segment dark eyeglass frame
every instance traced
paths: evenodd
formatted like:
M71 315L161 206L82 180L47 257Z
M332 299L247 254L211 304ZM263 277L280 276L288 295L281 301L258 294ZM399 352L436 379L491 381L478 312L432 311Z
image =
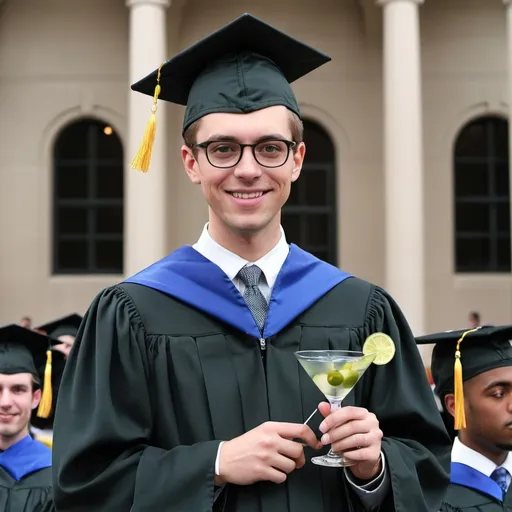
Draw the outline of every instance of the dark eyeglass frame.
M197 148L204 149L208 161L214 168L226 169L234 167L241 161L245 148L250 146L254 158L258 164L266 168L278 168L283 166L288 161L291 149L297 147L297 142L284 139L273 138L268 140L263 140L256 143L247 144L226 140L212 140L200 143L190 145L190 149ZM240 147L240 153L237 161L232 164L224 166L215 165L210 160L208 152L208 147L213 143L217 143L234 144ZM271 166L260 163L256 154L255 148L260 145L273 142L281 142L285 144L287 148L287 153L283 162L278 165Z

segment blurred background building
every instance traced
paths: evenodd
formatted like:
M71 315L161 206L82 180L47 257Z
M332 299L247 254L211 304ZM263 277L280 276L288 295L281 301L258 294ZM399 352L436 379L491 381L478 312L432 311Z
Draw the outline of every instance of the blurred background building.
M507 22L508 5L501 0L269 0L228 2L214 0L2 0L0 12L0 325L30 315L36 324L73 311L83 313L98 291L147 265L179 246L196 241L208 215L199 190L188 181L180 160L182 107L159 103L157 141L149 174L143 175L127 167L140 142L153 100L131 92L129 86L175 53L247 11L332 56L332 61L293 85L305 115L306 164L301 178L294 187L283 221L289 240L347 271L386 287L404 310L415 333L467 326L469 310L479 311L483 323L504 323L512 321L512 299L508 108L511 97L507 48L512 38Z

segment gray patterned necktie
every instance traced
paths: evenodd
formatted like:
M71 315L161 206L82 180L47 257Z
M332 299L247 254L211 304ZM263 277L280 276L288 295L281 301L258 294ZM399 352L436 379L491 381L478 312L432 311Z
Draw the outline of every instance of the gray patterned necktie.
M262 330L266 319L268 308L267 302L260 290L258 286L262 272L260 268L254 264L250 266L245 266L239 271L238 276L245 286L243 297L247 304L261 332Z

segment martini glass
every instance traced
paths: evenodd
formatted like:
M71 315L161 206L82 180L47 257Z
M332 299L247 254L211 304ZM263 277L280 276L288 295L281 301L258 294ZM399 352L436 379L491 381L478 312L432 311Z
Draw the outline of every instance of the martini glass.
M296 356L302 367L318 388L327 398L331 406L331 412L340 408L343 400L351 391L375 358L377 354L362 354L364 352L336 350L308 350L295 352ZM346 467L356 464L340 454L333 452L332 447L326 455L318 456L311 459L314 464L330 467Z

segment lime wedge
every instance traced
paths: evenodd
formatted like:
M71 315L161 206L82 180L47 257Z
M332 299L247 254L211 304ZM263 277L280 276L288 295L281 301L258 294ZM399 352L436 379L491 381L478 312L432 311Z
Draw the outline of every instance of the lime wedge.
M377 332L369 336L365 341L362 350L365 355L374 354L376 355L373 363L377 365L384 365L390 362L393 358L395 354L395 345L391 337L386 334L381 332Z
M363 372L364 371L368 368L373 361L374 357L372 354L369 354L364 356L360 359L352 363L352 367L351 369Z

